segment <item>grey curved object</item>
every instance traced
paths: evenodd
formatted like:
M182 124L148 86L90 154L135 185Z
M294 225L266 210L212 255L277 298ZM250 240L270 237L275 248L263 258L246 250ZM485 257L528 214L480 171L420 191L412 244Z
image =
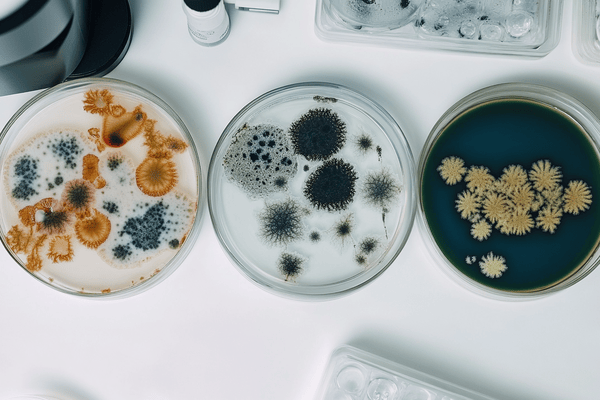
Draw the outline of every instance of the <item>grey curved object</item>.
M87 24L88 12L88 0L47 0L35 13L17 26L5 32L0 32L0 95L6 95L49 87L64 81L78 65L86 49L88 30Z

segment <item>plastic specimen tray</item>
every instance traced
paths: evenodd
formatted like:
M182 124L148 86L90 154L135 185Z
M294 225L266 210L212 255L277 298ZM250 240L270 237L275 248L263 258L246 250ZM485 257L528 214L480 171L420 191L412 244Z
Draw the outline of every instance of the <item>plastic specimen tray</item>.
M322 382L316 400L494 400L489 397L434 377L350 346L342 346L333 353Z
M350 42L383 46L440 49L457 51L539 57L547 55L558 43L560 35L560 18L563 0L317 0L315 26L316 35L324 40L338 42Z
M574 19L574 24L573 47L575 55L582 61L586 63L600 63L600 40L599 36L600 28L600 2L597 0L578 0L575 2Z

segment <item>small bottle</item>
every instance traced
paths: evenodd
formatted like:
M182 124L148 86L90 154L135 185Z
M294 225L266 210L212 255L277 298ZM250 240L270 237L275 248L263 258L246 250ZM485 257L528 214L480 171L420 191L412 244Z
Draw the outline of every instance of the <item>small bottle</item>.
M187 17L188 25L188 30L193 40L197 43L204 46L214 46L219 44L225 40L229 34L230 28L230 23L228 14L225 8L223 0L183 0L183 10Z

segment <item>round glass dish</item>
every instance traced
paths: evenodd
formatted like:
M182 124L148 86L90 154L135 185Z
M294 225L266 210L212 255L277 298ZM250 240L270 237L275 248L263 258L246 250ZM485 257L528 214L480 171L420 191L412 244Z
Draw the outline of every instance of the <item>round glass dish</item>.
M0 135L0 177L3 186L0 219L2 243L16 262L37 279L62 292L91 297L112 297L132 294L155 285L176 269L190 251L198 235L203 192L200 165L193 139L178 115L158 97L133 84L107 78L88 78L64 83L42 92L25 104L10 120Z
M224 131L213 152L208 175L208 197L209 211L218 237L227 254L244 275L267 290L290 297L319 299L344 294L366 284L381 274L393 261L404 246L413 223L416 206L414 163L408 143L398 125L389 114L374 102L347 88L328 83L300 83L273 90L252 101L234 117Z
M583 278L597 266L599 259L600 226L596 222L600 216L595 189L600 187L600 162L599 158L600 122L590 111L574 99L556 90L529 84L511 83L489 87L473 93L451 107L440 119L430 133L419 162L419 220L431 252L456 280L480 293L505 299L537 297L569 287Z

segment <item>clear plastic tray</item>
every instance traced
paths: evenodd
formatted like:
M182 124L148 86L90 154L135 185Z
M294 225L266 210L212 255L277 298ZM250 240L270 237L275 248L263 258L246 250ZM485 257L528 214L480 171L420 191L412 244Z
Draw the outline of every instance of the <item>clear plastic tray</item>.
M113 297L137 293L158 283L178 267L192 248L199 232L204 195L199 158L191 135L177 114L158 97L133 84L108 78L89 78L64 83L42 92L30 100L14 115L0 134L0 178L3 189L0 201L0 237L7 251L22 268L40 281L62 292L90 297Z
M578 59L585 63L600 63L600 2L597 0L575 0L573 24L574 28L573 41L573 50Z
M347 293L375 279L392 263L405 244L412 226L416 209L414 161L408 144L400 128L388 113L371 100L347 88L327 83L302 83L279 88L262 95L239 112L225 129L213 153L208 173L208 199L210 215L218 237L226 252L242 273L267 290L290 297L320 299Z
M352 42L370 45L439 49L457 51L538 57L544 56L557 46L560 36L560 18L562 10L562 0L401 0L317 0L315 26L316 35L324 40L340 42Z
M342 346L334 352L324 375L319 392L314 400L493 400L492 398L408 367L350 346Z

